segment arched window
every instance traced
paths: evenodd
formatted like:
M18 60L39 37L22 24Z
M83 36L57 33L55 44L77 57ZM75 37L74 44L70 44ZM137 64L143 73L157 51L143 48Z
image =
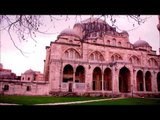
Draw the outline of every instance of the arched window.
M115 55L115 59L116 61L120 58L119 57L118 55Z
M144 89L144 84L143 77L143 73L140 69L137 73L136 77L137 85L137 90L139 91L143 91Z
M115 53L117 54L113 54L111 57L111 61L114 62L112 61L122 60L122 58L119 54Z
M129 59L130 63L134 63L132 62L132 58Z
M27 86L26 91L31 91L31 87L29 86Z
M104 80L103 83L104 81L103 86L104 84L104 90L112 90L112 76L111 69L110 68L106 68L103 75L104 77L103 76Z
M63 70L63 82L73 81L73 67L72 66L68 64L68 65L65 66Z
M97 68L94 68L92 78L93 78L92 83L92 88L95 92L96 91L102 90L102 72L100 68L99 67L95 67Z
M6 91L10 90L9 89L9 85L4 85L4 86L3 90Z
M122 67L119 72L119 91L124 93L125 92L130 92L131 90L131 74L128 68L126 67Z
M145 75L145 81L146 91L152 91L152 87L151 83L152 79L151 72L149 71L147 71Z
M129 60L130 62L131 63L137 65L141 64L140 63L140 59L136 56L132 55L134 56L131 56Z
M110 40L107 40L107 44L110 45Z
M113 46L116 46L116 39L114 38L112 39L113 43Z
M92 34L92 37L96 37L97 35L96 31L95 33L94 31Z
M149 66L151 66L151 61L149 59L148 62Z
M65 58L69 58L69 52L67 50L65 53Z
M158 63L154 58L150 58L148 61L148 65L151 67L158 67Z
M75 82L84 83L85 81L85 70L83 66L78 66L76 69L75 78Z
M94 56L93 52L90 56L90 59L93 60L94 60Z
M159 93L160 91L160 72L158 72L157 77L157 87Z
M73 59L74 57L74 50L72 48L70 51L70 58Z
M75 49L71 48L69 49L64 52L64 58L67 59L79 59L80 57L80 55Z
M118 42L118 46L121 46L121 42Z
M104 57L103 56L100 52L96 51L92 53L91 53L89 57L89 60L96 61L104 61Z

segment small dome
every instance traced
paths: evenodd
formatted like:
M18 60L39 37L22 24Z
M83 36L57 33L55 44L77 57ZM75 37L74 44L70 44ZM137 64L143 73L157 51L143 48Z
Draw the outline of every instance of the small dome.
M123 34L125 34L129 36L128 32L124 30L120 33Z
M89 18L84 20L80 23L91 23L95 22L102 23L107 23L103 20L95 17L91 17Z
M59 34L62 35L69 35L77 37L81 38L80 37L76 31L72 29L65 29Z
M0 69L3 69L3 66L0 62Z
M160 24L159 25L158 23L157 28L160 32Z
M23 74L35 74L35 72L31 69L30 69L24 72L26 73Z
M132 45L135 47L151 47L148 42L147 42L143 40L139 40L137 41Z

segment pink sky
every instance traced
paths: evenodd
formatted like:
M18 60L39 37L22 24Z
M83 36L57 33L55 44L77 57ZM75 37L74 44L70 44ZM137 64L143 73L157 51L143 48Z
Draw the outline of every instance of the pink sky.
M39 71L43 73L44 63L46 53L45 46L49 46L51 41L55 41L57 37L58 33L60 33L63 29L68 28L72 28L75 23L90 17L91 16L85 16L77 17L77 21L75 20L75 16L71 15L73 16L69 16L70 19L66 21L66 20L55 21L54 23L55 27L47 24L47 18L45 21L46 25L50 26L48 28L47 26L48 32L57 33L55 34L51 34L43 35L41 34L36 36L37 43L36 43L28 37L27 42L19 42L19 41L16 37L14 38L17 45L24 51L30 53L25 55L28 57L24 57L13 45L6 31L1 31L1 58L0 62L3 64L3 68L7 69L11 69L12 71L18 75L20 75L27 70L31 68L32 69L36 71ZM156 15L147 15L149 18L146 22L138 27L138 28L128 32L130 36L129 37L130 42L133 43L139 39L139 37L143 40L147 41L152 47L152 49L157 51L157 54L159 54L158 50L159 46L159 33L157 29L158 20L158 16ZM117 23L116 23L119 27L120 28L124 30L129 30L133 28L131 23L125 18L127 17L121 16L122 17L117 16ZM110 21L107 19L106 21L110 24ZM13 35L14 37L14 32Z

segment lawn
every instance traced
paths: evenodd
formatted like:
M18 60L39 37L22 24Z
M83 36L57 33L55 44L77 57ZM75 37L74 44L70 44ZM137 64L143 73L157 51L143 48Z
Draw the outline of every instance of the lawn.
M25 105L42 104L48 103L52 103L69 102L78 101L91 100L102 99L102 97L59 97L43 96L11 96L7 95L9 96L0 96L0 103L11 103ZM126 99L113 100L109 100L97 102L84 103L78 104L70 104L73 105L160 105L160 99L156 98L155 99L143 98L124 98Z
M160 99L157 98L153 99L155 98L150 99L152 98L127 98L123 99L115 100L110 100L98 102L85 103L77 104L75 105L160 105Z
M0 103L11 103L25 105L41 104L48 103L53 103L68 102L78 101L89 100L102 99L102 97L59 97L43 96L13 96L9 95L11 96L7 95L9 96L0 96Z

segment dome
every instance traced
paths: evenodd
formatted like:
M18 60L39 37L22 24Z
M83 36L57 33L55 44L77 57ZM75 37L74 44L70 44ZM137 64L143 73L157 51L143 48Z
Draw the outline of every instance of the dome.
M160 31L160 24L158 24L157 27L158 31Z
M24 72L26 73L23 74L35 74L35 72L31 69L30 69Z
M129 36L128 32L124 30L120 33L123 34L125 34Z
M0 62L0 69L3 69L3 66Z
M82 23L91 23L95 22L102 23L107 23L103 20L98 18L92 17L91 17L87 19L82 21Z
M65 29L59 34L62 35L69 35L77 37L81 38L80 37L76 31L72 29Z
M132 45L135 47L151 47L148 42L147 42L143 40L139 40L137 41Z

